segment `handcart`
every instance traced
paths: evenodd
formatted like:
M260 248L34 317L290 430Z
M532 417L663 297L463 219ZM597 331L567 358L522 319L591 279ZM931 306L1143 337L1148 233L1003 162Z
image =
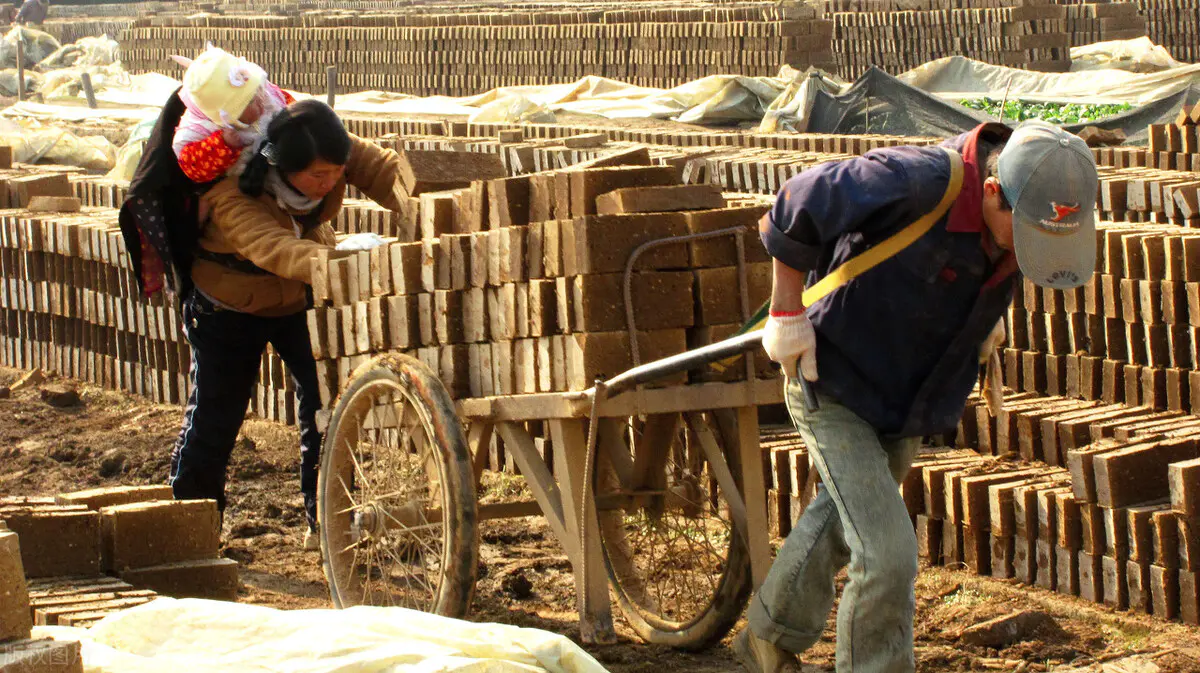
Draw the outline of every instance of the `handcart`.
M696 650L717 641L731 629L771 563L757 407L783 402L780 380L755 378L751 351L761 344L761 333L752 331L722 342L636 367L587 390L452 400L435 373L414 358L398 353L381 355L361 366L346 385L330 415L320 473L319 510L324 568L335 606L396 605L457 617L468 611L477 574L479 521L542 515L573 567L582 641L600 643L615 641L610 592L632 629L647 641ZM478 504L477 493L493 438L498 436L528 485L533 500ZM745 380L652 386L658 381L745 353ZM743 290L743 315L750 314Z

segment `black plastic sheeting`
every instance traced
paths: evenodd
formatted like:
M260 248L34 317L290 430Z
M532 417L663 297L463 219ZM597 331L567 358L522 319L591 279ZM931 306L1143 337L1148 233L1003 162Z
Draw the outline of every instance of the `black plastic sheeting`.
M969 131L980 123L997 120L984 113L950 102L911 86L873 66L856 80L846 92L840 95L833 95L821 90L816 91L808 117L806 132L836 134L872 134L950 137ZM1193 105L1200 100L1200 87L1190 86L1162 99L1100 121L1063 126L1067 131L1078 132L1088 125L1108 130L1121 129L1126 135L1128 144L1146 143L1148 125L1173 122L1183 105Z

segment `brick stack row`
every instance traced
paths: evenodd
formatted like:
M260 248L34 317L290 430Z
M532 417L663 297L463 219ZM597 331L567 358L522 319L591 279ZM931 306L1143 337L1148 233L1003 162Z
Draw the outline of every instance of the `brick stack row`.
M584 389L599 375L614 375L632 366L634 348L643 362L684 351L689 346L728 336L770 293L770 264L754 232L766 206L729 203L713 185L682 185L678 170L626 155L622 162L642 165L580 165L571 169L505 177L497 160L489 170L477 156L454 171L443 170L458 160L452 152L409 150L403 154L405 185L415 201L419 231L369 252L323 254L314 259L314 295L319 305L310 313L310 332L326 399L344 386L355 366L375 353L394 350L413 352L436 371L456 398ZM624 307L623 274L633 250L650 241L727 229L740 232L746 245L747 301L743 307L737 292L736 243L728 237L671 244L639 256L629 280L637 343L632 342Z
M214 500L173 501L169 486L129 486L89 490L43 498L17 497L0 498L0 515L20 540L20 559L31 597L26 607L29 620L38 625L88 626L112 611L147 603L159 594L181 597L201 597L234 600L238 589L237 563L219 556L220 520Z
M655 7L599 13L598 20L565 24L556 15L505 10L457 17L452 25L440 25L432 16L414 15L327 17L314 28L312 19L299 17L200 16L196 18L170 17L141 19L122 35L123 61L133 73L168 69L170 54L198 52L207 40L261 64L280 85L304 91L324 91L327 65L338 65L340 91L391 90L417 95L470 95L500 86L563 83L591 75L607 77L645 86L671 87L712 74L775 75L781 65L832 67L831 24L818 16L818 10L802 5L778 9L752 4L743 8Z
M1189 63L1200 62L1200 3L1196 0L1137 0L1136 4L1147 22L1149 36L1154 43L1164 46L1175 59Z
M882 11L843 11L832 14L836 26L833 47L838 59L839 75L855 78L872 65L895 75L935 59L957 54L994 64L1043 71L1066 71L1070 65L1067 7L1047 4L1010 7Z

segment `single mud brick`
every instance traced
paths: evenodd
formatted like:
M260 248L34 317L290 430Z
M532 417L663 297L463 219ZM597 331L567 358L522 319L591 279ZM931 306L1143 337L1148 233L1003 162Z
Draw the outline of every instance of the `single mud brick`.
M1046 387L1045 353L1037 352L1023 352L1022 357L1022 391L1034 393L1045 393Z
M13 148L8 145L0 145L0 169L7 170L13 168Z
M1178 544L1180 568L1191 571L1200 571L1200 524L1185 518L1177 517L1178 530Z
M1105 541L1104 554L1115 559L1127 560L1129 555L1128 510L1124 509L1117 509L1101 508L1102 516L1104 523L1104 531Z
M1125 365L1120 361L1107 359L1103 362L1102 373L1102 379L1101 400L1107 404L1114 404L1125 401L1126 394L1125 377ZM1137 404L1135 400L1130 404Z
M600 332L569 335L566 341L566 360L568 389L574 391L585 390L593 385L598 376L610 377L634 367L628 332ZM684 352L686 348L686 329L670 329L638 333L639 356L642 363L648 362ZM685 379L682 375L664 378L660 383L664 384L681 382Z
M718 209L725 207L725 200L718 185L709 184L651 187L635 187L618 189L598 196L596 200L596 209L599 214L645 213Z
M696 321L700 324L720 324L745 322L740 298L738 274L736 266L694 270L695 279ZM768 262L747 265L746 270L747 279L748 308L751 314L770 297L772 285L772 264Z
M1035 564L1036 576L1035 580L1036 586L1052 591L1057 585L1057 569L1056 548L1052 540L1038 538L1036 542L1036 560Z
M1056 543L1059 547L1074 551L1078 551L1082 546L1081 517L1080 508L1081 504L1072 493L1064 493L1060 492L1054 494L1054 505L1056 509L1055 521L1056 525L1054 532Z
M530 179L526 176L494 179L487 182L489 228L498 229L505 227L529 224L530 204Z
M987 530L978 530L964 524L962 528L962 548L963 562L969 570L979 575L991 575L991 537Z
M964 563L964 535L963 526L943 520L942 551L943 563L947 566L957 566Z
M6 179L10 207L27 208L32 198L37 196L68 197L74 196L68 176L63 173L32 175Z
M758 235L758 223L768 210L768 205L685 212L685 217L689 234L702 234L742 226L746 259L748 263L771 261ZM737 253L735 239L731 236L720 236L711 239L697 240L688 243L691 268L703 268L737 265Z
M1142 399L1142 388L1141 375L1142 367L1138 365L1123 365L1123 379L1125 383L1125 389L1123 395L1123 401L1128 405L1137 405L1151 407L1150 402Z
M1177 619L1180 615L1179 570L1166 568L1153 564L1150 568L1150 588L1152 601L1153 613L1156 617L1167 619Z
M1145 502L1169 496L1168 465L1174 462L1193 459L1200 453L1200 446L1195 439L1182 438L1163 441L1156 446L1132 447L1094 457L1094 464L1098 503L1108 507L1121 507L1140 502Z
M83 505L92 510L98 510L109 506L157 500L169 500L173 498L171 486L167 485L146 485L144 486L124 486L101 488L87 490L58 495L55 499L58 504L67 505Z
M1191 408L1187 376L1188 372L1182 369L1167 369L1165 381L1167 410L1172 411L1189 412Z
M1184 623L1192 625L1200 625L1200 583L1196 572L1180 570L1178 574L1178 578L1180 605L1180 618Z
M1101 559L1103 602L1108 606L1120 609L1124 609L1128 607L1127 561L1123 559L1116 559L1105 555Z
M469 186L473 181L503 178L506 172L498 154L429 150L416 150L408 149L400 152L400 181L409 195L414 197L426 192L442 191Z
M6 640L28 638L32 627L29 596L25 578L18 535L5 529L0 524L0 643Z
M179 598L205 598L219 600L235 601L240 583L238 579L238 565L234 560L221 558L178 562L137 569L127 569L121 573L121 578L134 586L152 590L163 595Z
M564 252L564 274L569 275L624 272L625 266L632 252L646 242L686 234L685 217L679 213L658 214L591 216L574 220L569 228L571 241L564 235L563 241L564 251L569 243L574 251L573 268L568 269ZM646 252L639 257L634 268L639 270L687 268L687 247L682 245L664 245Z
M77 575L100 575L100 514L90 511L51 511L16 512L0 514L9 528L19 536L23 565L26 576L32 578Z
M990 562L991 576L996 579L1008 579L1014 577L1015 572L1014 565L1014 553L1015 541L1013 536L994 536L990 536L990 549L991 553Z
M619 166L613 167L569 171L571 212L575 217L597 213L597 197L603 194L624 188L679 185L678 176L674 168L667 166Z
M423 290L422 274L423 248L422 243L418 242L390 244L389 248L393 289L397 295L404 295L417 294Z
M1013 551L1012 562L1015 580L1024 584L1033 585L1036 581L1036 540L1019 535L1013 537Z
M1082 551L1077 554L1077 560L1079 579L1079 593L1080 597L1093 602L1099 603L1103 601L1103 580L1102 557Z
M1013 390L1024 390L1022 377L1023 373L1021 354L1022 351L1014 349L1004 349L1003 355L1004 365L1004 382L1005 386Z
M652 163L648 148L643 146L635 148L616 151L574 165L565 171L562 171L558 174L568 174L573 172L602 167L633 166L648 166Z
M942 542L941 538L943 522L929 517L920 513L916 518L916 527L919 557L925 559L932 565L940 565L942 558Z
M1177 521L1178 516L1175 512L1168 510L1155 512L1152 517L1153 539L1152 545L1154 563L1167 568L1178 568L1180 559L1179 554L1179 529Z
M1131 560L1126 562L1126 582L1128 590L1128 608L1150 613L1152 609L1152 598L1150 590L1150 563Z
M41 639L39 640L17 640L0 644L0 673L83 673L84 669L80 643L76 641Z
M1079 595L1079 579L1077 550L1057 546L1055 553L1055 562L1057 566L1055 576L1056 583L1053 590L1066 595Z
M176 562L212 559L218 555L220 527L216 503L212 500L189 500L185 501L164 501L113 506L100 511L103 521L103 553L105 570L120 572L130 568L140 568Z
M692 274L685 272L641 272L631 275L630 296L638 329L650 330L693 326L694 321L692 293L693 283ZM573 330L583 332L619 331L627 328L624 292L624 273L577 276L573 280Z
M34 196L30 198L27 210L31 212L74 213L80 212L82 208L82 204L79 198L71 196Z
M1169 496L1173 510L1183 517L1200 521L1200 457L1189 460L1175 461L1167 467L1169 488Z
M1081 550L1090 554L1098 556L1104 553L1106 545L1106 532L1104 521L1103 511L1098 505L1088 503L1080 505Z

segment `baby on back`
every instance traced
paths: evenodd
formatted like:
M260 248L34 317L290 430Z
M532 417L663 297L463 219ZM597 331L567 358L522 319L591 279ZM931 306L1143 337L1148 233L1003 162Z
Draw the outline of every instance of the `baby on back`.
M210 45L196 60L174 57L176 61L187 66L179 96L186 109L174 133L172 148L184 173L195 183L210 183L229 174L238 175L248 160L258 149L269 123L281 110L294 101L291 95L269 81L263 68Z

